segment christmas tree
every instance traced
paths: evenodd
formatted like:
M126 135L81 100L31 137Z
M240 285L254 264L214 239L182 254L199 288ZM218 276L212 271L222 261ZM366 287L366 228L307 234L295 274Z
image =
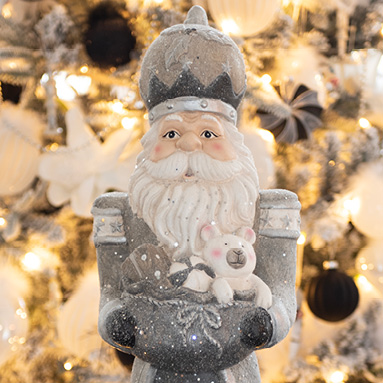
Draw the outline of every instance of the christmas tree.
M164 28L183 22L186 13L193 4L201 4L208 12L210 24L232 36L241 49L247 64L247 92L241 105L239 126L254 157L262 189L283 188L296 192L301 203L302 233L297 244L298 265L296 286L299 305L296 322L286 340L276 347L258 352L264 382L324 382L328 383L379 382L383 379L383 326L381 322L383 302L383 155L382 141L383 81L383 0L298 1L140 0L90 1L52 0L9 0L0 3L0 71L1 93L0 116L0 290L0 382L128 382L132 359L103 342L97 332L99 289L90 209L96 197L111 190L126 191L140 146L140 139L148 128L148 114L137 90L141 61L146 49Z

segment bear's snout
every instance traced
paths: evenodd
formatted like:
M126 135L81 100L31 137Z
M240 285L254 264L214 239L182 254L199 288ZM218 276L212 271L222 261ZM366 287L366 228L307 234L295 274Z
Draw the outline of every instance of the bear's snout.
M231 249L227 252L226 259L229 266L235 269L239 269L242 268L246 265L247 259L247 258L243 249L239 248L233 248L235 249Z

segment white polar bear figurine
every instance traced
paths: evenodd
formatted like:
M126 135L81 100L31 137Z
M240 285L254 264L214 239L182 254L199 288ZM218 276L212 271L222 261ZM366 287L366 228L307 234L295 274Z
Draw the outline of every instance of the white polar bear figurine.
M256 236L253 230L248 227L241 228L235 235L229 234L221 234L216 226L208 225L201 230L201 237L206 243L202 251L202 257L206 262L214 271L216 276L212 281L210 288L215 295L219 303L228 303L233 300L233 290L245 290L256 289L256 298L255 303L259 306L268 309L272 303L272 295L269 287L257 276L253 274L256 264L256 256L253 246Z

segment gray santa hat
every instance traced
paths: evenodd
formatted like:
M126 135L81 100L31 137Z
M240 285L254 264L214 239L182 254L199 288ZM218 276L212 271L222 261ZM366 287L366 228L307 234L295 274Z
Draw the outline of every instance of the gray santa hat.
M185 23L176 25L164 30L148 49L142 62L140 82L140 93L149 111L149 120L151 124L159 118L167 114L186 111L203 111L219 114L235 124L237 115L236 111L242 99L246 89L246 83L245 64L241 53L234 41L228 36L209 26L205 10L199 6L194 6L189 10Z

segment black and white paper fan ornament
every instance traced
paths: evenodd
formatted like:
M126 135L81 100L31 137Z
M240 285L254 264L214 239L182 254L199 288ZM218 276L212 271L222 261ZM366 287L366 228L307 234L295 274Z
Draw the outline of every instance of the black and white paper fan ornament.
M113 2L105 1L97 5L90 13L88 19L88 28L85 33L84 40L86 51L93 62L103 68L117 67L131 62L131 56L136 44L136 40L128 24L128 21Z
M306 139L310 137L312 131L322 124L320 117L323 109L318 100L317 92L308 88L304 84L296 85L291 80L275 87L275 88L283 102L287 104L290 109L290 114L287 118L286 115L280 116L273 110L260 106L257 110L257 114L260 120L261 127L272 132L277 142L293 143L301 139Z
M358 305L359 299L359 294L358 289L353 279L346 274L338 270L338 264L335 260L328 262L324 262L324 271L320 274L310 280L306 292L306 297L308 305L313 314L319 318L331 322L337 322L345 319L354 312Z

